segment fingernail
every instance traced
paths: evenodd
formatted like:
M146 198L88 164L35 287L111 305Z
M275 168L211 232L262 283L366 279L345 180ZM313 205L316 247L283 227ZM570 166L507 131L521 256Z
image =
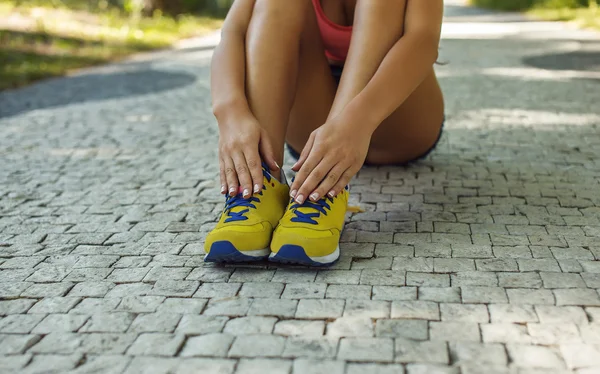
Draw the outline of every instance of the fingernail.
M237 188L231 187L229 190L229 194L232 195L235 193L236 189Z
M304 196L302 195L298 195L296 199L296 202L300 204L303 204L304 202Z
M315 192L316 193L314 193L310 195L310 199L315 202L319 200L319 194Z
M279 171L281 169L277 162L274 161L274 163L276 166Z
M328 195L328 196L332 198L335 197L335 190L334 192L333 190L329 192Z
M223 184L221 187L221 194L222 194L226 192L226 188Z
M258 193L260 189L258 184L255 184L254 187L254 193Z
M244 189L243 192L243 197L246 197L250 195L250 193L248 189Z
M295 198L296 194L297 194L297 190L292 190L290 194L291 197L294 198Z

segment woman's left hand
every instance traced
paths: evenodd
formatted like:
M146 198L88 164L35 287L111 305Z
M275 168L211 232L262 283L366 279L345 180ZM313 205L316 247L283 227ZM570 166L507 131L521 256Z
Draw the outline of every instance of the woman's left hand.
M353 126L335 118L312 132L303 150L299 159L292 168L297 173L291 187L291 196L301 205L307 198L313 201L317 201L326 195L333 197L341 192L363 165L368 151L372 134L369 130L365 130L366 126Z

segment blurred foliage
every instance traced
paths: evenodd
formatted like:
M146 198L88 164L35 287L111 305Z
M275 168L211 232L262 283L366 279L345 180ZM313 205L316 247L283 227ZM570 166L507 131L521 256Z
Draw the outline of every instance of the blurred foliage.
M572 21L583 27L587 27L600 29L600 9L598 5L598 0L470 0L471 4L487 8L510 11L526 11L534 16L545 20L554 21Z
M220 28L226 9L218 0L181 0L185 7L181 13L172 14L166 9L155 9L148 13L141 7L136 8L129 1L113 0L90 1L79 0L0 0L0 90L21 86L42 78L64 75L71 70L120 59L135 52L167 47L180 39L199 35ZM172 4L178 1L164 0Z
M478 6L509 11L514 10L526 10L534 8L556 9L567 8L587 7L596 2L593 0L471 0L471 4Z

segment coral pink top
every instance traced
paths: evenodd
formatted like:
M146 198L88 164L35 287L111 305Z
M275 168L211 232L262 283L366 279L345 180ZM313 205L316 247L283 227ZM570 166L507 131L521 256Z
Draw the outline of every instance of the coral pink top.
M331 21L325 14L321 5L321 0L312 0L317 17L318 24L325 49L325 53L328 59L338 62L344 62L347 56L350 44L352 32L352 26L345 26L339 25Z

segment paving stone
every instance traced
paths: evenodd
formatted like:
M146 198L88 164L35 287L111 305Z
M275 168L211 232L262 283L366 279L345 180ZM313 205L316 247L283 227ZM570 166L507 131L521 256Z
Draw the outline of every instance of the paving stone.
M450 303L461 302L461 297L460 288L446 287L419 287L418 292L418 298L419 300L439 302L442 303Z
M414 300L418 297L416 295L417 291L417 287L391 286L372 286L372 300L385 300L389 301L400 300Z
M586 286L583 280L579 274L563 273L557 273L541 272L540 275L543 281L544 288L585 288Z
M508 289L506 290L510 303L517 304L545 305L555 305L555 300L552 291L548 290L524 289Z
M528 334L526 326L517 324L501 323L494 323L488 324L481 325L481 331L484 343L510 343L531 344L532 338Z
M461 287L462 300L466 303L507 303L508 301L505 289L500 287L485 287L469 286Z
M350 285L359 283L361 272L361 270L320 270L317 274L315 282L319 283L336 284Z
M506 288L542 288L542 280L539 273L528 272L526 273L497 273L498 276L499 286Z
M411 272L406 273L406 285L409 286L439 287L450 287L450 276L447 274L421 273Z
M86 374L102 372L107 372L111 370L115 372L123 372L127 366L130 362L130 358L117 355L112 355L92 356L90 355L86 360L84 364L77 367L72 373L75 374Z
M10 315L0 319L0 333L14 333L27 334L31 332L34 328L45 316L40 315L30 314L17 314L15 315Z
M240 282L238 283L247 282L269 282L273 277L276 271L272 270L255 269L251 269L237 268L233 273L229 279L232 282Z
M121 333L93 333L89 334L79 334L75 340L81 343L77 351L85 352L91 354L100 354L104 355L109 354L121 355L125 353L127 349L131 346L137 337L137 334L133 334L129 333L125 334Z
M151 313L155 312L160 305L164 302L166 298L162 296L128 296L123 298L122 298L116 310L121 311L136 313Z
M555 345L561 343L578 343L582 341L577 326L574 324L565 323L555 324L544 324L530 323L527 325L529 334L532 338L534 344L545 345Z
M488 323L490 319L486 305L461 304L459 303L440 303L441 319L443 321L455 321L478 322Z
M186 342L180 354L183 357L207 356L208 357L225 357L233 342L235 336L228 334L212 333L200 336L190 337Z
M421 342L405 339L395 339L395 354L397 362L408 363L430 363L449 364L448 348L446 342L439 342L425 341Z
M153 285L146 283L129 283L125 284L118 284L108 292L104 297L108 299L115 298L121 298L131 296L146 296L152 291Z
M345 301L343 300L332 299L318 300L304 299L299 301L295 315L295 318L302 319L324 319L341 317L344 309Z
M203 314L208 315L221 315L234 317L239 316L245 316L248 312L253 300L254 299L242 298L234 298L230 299L214 299L210 300L203 313ZM264 300L269 300L267 299L261 299Z
M96 313L96 314L106 312L114 311L121 300L120 298L87 298L82 300L74 308L69 311L69 313L73 313L90 315Z
M16 356L0 356L0 369L7 373L17 373L21 369L28 363L31 361L32 357L31 355L20 355Z
M193 314L199 314L204 308L207 303L207 300L201 299L170 298L167 298L157 307L156 311L160 313L170 313Z
M574 369L594 367L600 367L600 347L583 344L569 344L566 342L560 345L560 351L569 369Z
M432 364L409 364L406 368L406 373L409 374L459 374L458 368Z
M219 283L224 283L228 281L233 271L232 269L215 268L205 267L200 267L192 270L192 271L186 278L186 280L193 280L200 281L204 283L210 283L214 282Z
M347 367L347 374L360 374L364 373L375 374L404 374L404 368L402 365L384 364L370 364L354 363L350 363Z
M283 318L291 318L296 314L296 310L298 306L298 300L263 299L254 299L250 308L247 315L252 315L273 316Z
M142 333L138 337L128 350L127 355L168 356L173 356L177 353L184 342L184 335L176 335L165 333Z
M284 283L244 283L239 293L239 295L243 297L264 298L278 298L283 291L284 287Z
M434 258L434 271L438 273L448 273L455 272L468 271L475 270L475 263L473 259L461 259L453 258L455 259Z
M81 297L103 297L110 289L114 288L114 284L110 282L82 282L76 284L69 292L68 296Z
M151 313L147 314L141 314L137 316L127 331L136 333L149 332L173 332L182 317L180 314L166 313Z
M386 338L341 338L338 356L338 358L345 360L375 362L389 362L393 361L394 353L394 344L392 339Z
M373 285L401 286L405 285L405 273L400 271L388 270L364 269L362 272L360 280L360 284Z
M36 302L36 300L24 299L18 299L14 300L0 300L0 316L4 316L14 314L24 313L28 311Z
M598 293L594 290L588 289L554 289L553 292L556 299L556 305L570 305L593 306L600 306L600 297Z
M194 297L205 298L224 298L236 296L241 287L241 283L203 283L198 289L194 296Z
M431 321L429 325L429 332L430 340L435 341L480 341L481 339L479 327L476 323L458 322L435 322Z
M273 359L241 359L237 365L236 374L260 374L264 373L265 368L269 368L269 372L273 374L290 374L292 367L292 362L287 360Z
M517 323L538 322L538 317L536 314L532 305L520 305L502 304L492 305L491 303L488 307L492 323Z
M378 337L403 338L415 340L427 340L428 336L428 323L424 320L396 320L378 319L376 326L375 335Z
M392 301L391 314L391 318L415 319L436 320L440 319L439 307L437 303L426 301Z
M327 324L327 328L326 333L328 337L336 338L347 337L372 337L374 334L374 326L371 318L364 316L343 316L345 317L338 318L333 322Z
M39 342L41 336L37 335L5 334L0 334L0 354L4 355L8 355L21 354L23 353L32 346Z
M262 334L258 334L254 335L241 335L236 337L229 351L229 357L279 357L283 352L286 339L287 338L279 336Z
M372 286L366 285L341 285L333 284L327 286L325 298L340 299L364 299L368 300L371 299L372 290Z
M390 314L390 302L386 301L358 300L350 299L346 301L343 316L360 317L367 317L375 319L378 318L388 318Z
M90 317L86 315L72 314L52 314L43 319L33 330L34 333L39 334L46 334L54 332L75 332L81 328Z
M324 298L327 285L320 283L295 283L293 284L286 284L285 288L281 297L283 299L306 299L310 298L317 299Z
M235 318L228 321L223 331L226 333L233 335L262 334L268 334L272 333L274 326L278 318L270 317L249 316L251 317L247 317Z
M21 293L22 297L40 298L47 297L56 297L65 296L74 285L71 283L39 283L31 286Z
M541 323L547 323L551 324L558 323L571 323L583 325L588 324L588 318L583 308L574 306L534 306Z
M190 335L198 335L222 332L229 318L224 316L199 315L185 314L180 320L175 333Z
M433 272L433 258L419 257L413 257L415 258L407 257L395 257L392 266L392 270L404 271L423 272Z
M274 329L274 334L286 336L318 337L322 336L324 334L325 326L325 321L316 321L294 320L281 320L275 324Z
M294 361L292 374L344 374L345 368L346 365L344 361L336 361L316 359L298 359Z
M183 297L190 297L195 293L199 286L199 282L195 281L184 281L162 280L157 280L151 292L152 295L160 296Z
M465 272L459 272L451 275L451 283L452 287L475 286L494 287L498 285L498 281L497 276L495 272L488 272L469 271Z
M75 354L71 355L47 355L33 356L32 360L22 372L23 374L46 373L54 373L65 372L75 368L82 358L80 354ZM48 368L52 368L52 370L48 372Z
M338 339L331 337L299 337L297 336L288 338L285 343L285 348L282 355L283 357L296 358L303 358L326 359L335 357L338 347Z
M92 315L86 324L82 327L80 331L85 332L125 332L131 324L135 317L135 314L124 312L115 312L111 313L101 313Z
M559 353L548 347L523 345L521 344L509 344L506 348L510 358L516 367L533 368L546 368L551 369L564 368L565 364L561 358Z

